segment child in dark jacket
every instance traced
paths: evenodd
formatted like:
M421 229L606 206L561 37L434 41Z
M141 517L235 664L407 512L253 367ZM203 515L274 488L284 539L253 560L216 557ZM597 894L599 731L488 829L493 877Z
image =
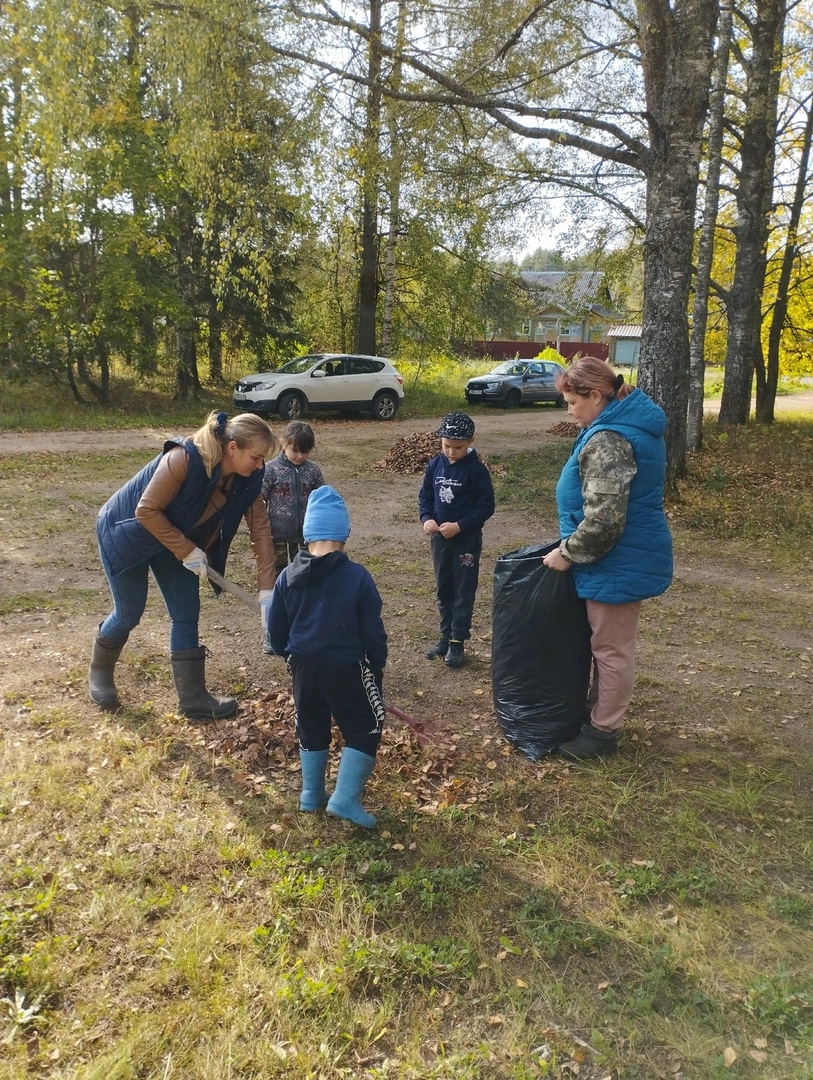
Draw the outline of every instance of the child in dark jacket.
M282 436L280 453L266 463L262 491L266 504L274 545L277 576L305 545L302 530L306 506L311 492L324 485L325 481L320 466L308 459L316 443L311 425L302 421L293 421L286 426Z
M362 808L361 795L375 764L385 713L381 690L383 670L387 657L387 637L381 617L382 600L367 569L349 559L344 550L351 524L344 501L332 487L324 486L311 493L305 514L303 533L309 550L298 553L277 579L268 613L267 644L271 651L287 659L292 678L303 781L300 802L301 811L316 811L326 806L328 813L367 828L375 827L377 819ZM345 741L334 791L328 802L325 785L333 716Z
M419 495L419 510L424 532L431 537L431 551L436 583L437 604L440 614L440 634L438 643L426 651L427 659L442 658L450 667L460 667L464 662L464 643L469 637L479 573L483 524L493 515L495 507L493 486L489 472L472 446L476 425L466 413L457 412L445 415L436 434L441 440L441 453L428 462Z

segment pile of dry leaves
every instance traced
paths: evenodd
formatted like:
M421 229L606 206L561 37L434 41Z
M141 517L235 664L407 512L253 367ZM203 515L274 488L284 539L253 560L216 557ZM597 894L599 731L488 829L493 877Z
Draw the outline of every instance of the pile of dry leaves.
M576 423L565 421L560 421L551 427L550 432L563 437L575 438L579 432L579 428Z
M423 813L433 814L451 805L466 808L488 801L500 770L499 761L513 755L511 749L490 735L469 744L460 735L438 730L434 724L416 725L425 728L426 735L396 720L386 726L379 754L384 766L379 775L401 777L396 796L403 808L410 806ZM197 742L211 754L230 759L237 764L232 778L243 787L248 798L262 794L271 785L294 802L301 786L299 748L295 733L294 708L290 693L277 685L256 700L242 702L236 719L197 729ZM536 775L546 775L554 769L547 763Z
M440 453L440 440L433 432L422 432L402 437L395 444L384 459L373 464L372 469L381 472L386 471L404 474L423 473L430 459ZM492 474L505 475L505 467L490 462L484 455L480 454L480 460Z
M422 432L402 437L395 444L384 459L374 464L373 469L377 471L386 471L404 474L422 473L430 459L440 453L440 440L433 432Z

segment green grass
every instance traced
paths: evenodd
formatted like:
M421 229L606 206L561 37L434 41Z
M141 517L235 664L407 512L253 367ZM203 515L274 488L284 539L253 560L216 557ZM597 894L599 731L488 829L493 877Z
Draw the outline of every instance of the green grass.
M140 426L182 428L199 426L210 410L232 411L232 385L238 376L245 373L245 365L226 370L223 386L204 385L197 400L172 401L173 387L168 379L157 376L137 377L126 369L115 365L111 382L111 404L103 405L92 402L81 406L74 400L66 384L43 377L32 377L22 381L1 380L4 407L0 413L0 431L110 430ZM467 379L490 368L486 362L449 360L425 366L401 364L405 382L405 400L400 415L410 417L433 417L460 408L465 401L463 390Z
M0 413L0 431L110 430L142 426L182 428L199 426L210 410L232 411L232 388L234 381L252 367L241 360L227 366L222 386L204 384L197 400L174 401L172 380L165 375L139 376L120 364L112 365L110 404L104 406L92 401L83 405L76 402L66 384L52 377L32 376L22 381L2 379L3 409ZM488 410L486 405L465 405L464 389L466 381L491 369L494 365L488 361L441 357L425 363L402 361L397 364L404 377L405 400L399 414L404 417L434 417L465 407L475 416ZM722 376L713 369L706 373L705 397L718 397L722 388ZM784 379L777 392L783 394L798 392L803 385Z
M802 1053L813 1038L812 927L799 922L805 906L782 883L811 836L811 817L800 812L794 786L781 770L733 768L721 756L689 778L660 759L580 771L532 825L511 795L467 821L452 812L399 821L390 835L310 840L293 828L270 848L259 838L264 811L231 806L206 780L166 769L159 752L111 726L95 724L97 752L120 762L103 780L87 781L64 734L44 740L50 758L37 781L39 806L16 809L31 780L13 771L2 816L18 851L30 852L37 818L62 813L63 823L34 864L22 857L5 870L2 883L10 916L2 938L8 981L39 1009L26 1026L50 1046L58 1033L62 1060L76 1062L74 1076L161 1076L171 1063L175 1076L230 1075L266 1076L363 1075L361 1061L373 1076L545 1076L534 1049L544 1042L561 1062L579 1060L582 1034L603 1074L647 1078L674 1053L692 1077L715 1077L726 1044L746 1048L764 1036L778 1069L759 1070L743 1061L742 1076L804 1076L805 1072L784 1054L784 1038ZM7 1046L10 1067L25 1069L22 1030ZM783 820L783 852L768 833L777 820ZM379 781L390 801L400 781L383 775ZM110 1033L101 1046L87 1040L96 1030ZM82 1047L93 1061L80 1066Z

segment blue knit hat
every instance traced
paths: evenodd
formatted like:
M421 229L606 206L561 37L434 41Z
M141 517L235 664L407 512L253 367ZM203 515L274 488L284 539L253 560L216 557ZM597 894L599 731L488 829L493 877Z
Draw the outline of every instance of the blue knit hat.
M350 532L350 518L344 501L337 491L329 486L322 486L313 491L309 496L304 517L303 536L306 543L321 540L328 540L346 542Z
M467 441L473 439L475 431L475 426L471 417L462 412L453 412L444 416L439 429L434 434L441 439Z

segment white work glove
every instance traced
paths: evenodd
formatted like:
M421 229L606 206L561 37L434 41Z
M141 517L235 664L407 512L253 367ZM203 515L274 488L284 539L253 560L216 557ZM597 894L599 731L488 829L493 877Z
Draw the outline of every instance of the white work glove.
M191 571L205 580L207 577L207 558L205 552L197 546L182 560L185 568Z
M271 600L273 595L273 590L264 589L259 591L259 601L261 608L261 622L264 633L267 631L268 616L270 609Z

